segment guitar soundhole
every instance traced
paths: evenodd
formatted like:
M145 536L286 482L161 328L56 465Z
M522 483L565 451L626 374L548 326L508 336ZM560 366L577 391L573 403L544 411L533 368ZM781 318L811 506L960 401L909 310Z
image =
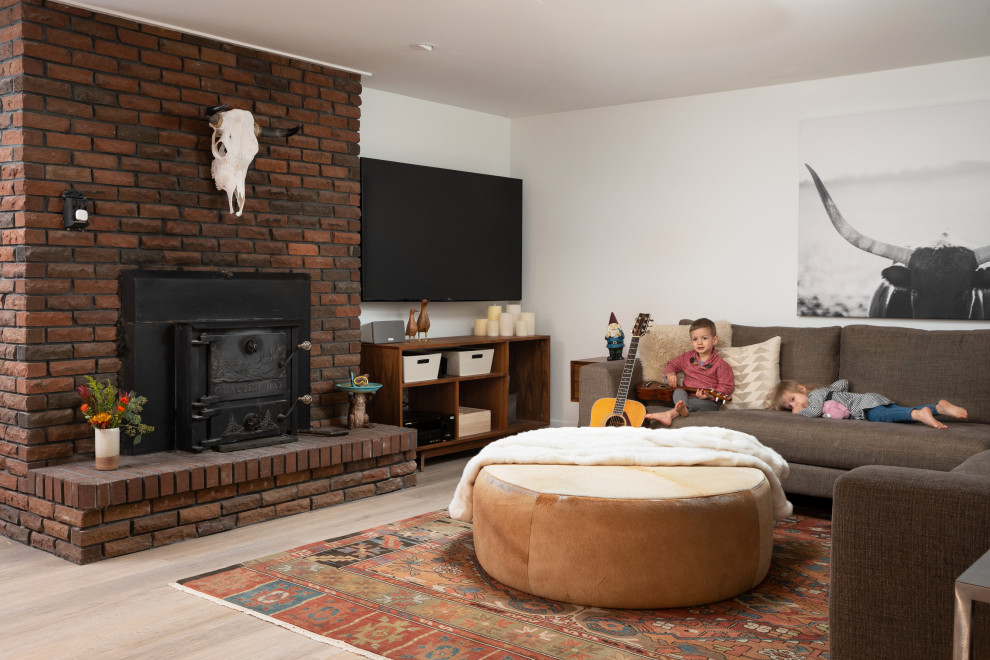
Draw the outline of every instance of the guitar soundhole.
M603 426L608 427L623 427L628 425L624 417L619 415L613 415L606 419Z

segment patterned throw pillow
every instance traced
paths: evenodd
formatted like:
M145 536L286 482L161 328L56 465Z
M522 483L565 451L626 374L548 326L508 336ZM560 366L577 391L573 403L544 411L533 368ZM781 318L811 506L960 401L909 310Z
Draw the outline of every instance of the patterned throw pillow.
M643 381L664 381L663 371L669 361L692 348L688 331L689 325L652 325L646 334L641 337L638 348L638 358L643 368ZM716 331L719 341L716 349L720 354L724 347L732 346L732 325L727 321L715 321Z
M719 349L718 354L733 368L735 388L732 401L725 404L724 410L761 409L765 407L766 400L775 386L779 383L779 358L781 337L777 336L759 344Z

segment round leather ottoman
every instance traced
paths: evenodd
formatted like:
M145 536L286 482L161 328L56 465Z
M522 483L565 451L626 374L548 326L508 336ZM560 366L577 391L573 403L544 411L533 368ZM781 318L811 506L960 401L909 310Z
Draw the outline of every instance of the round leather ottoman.
M474 544L479 563L491 576L507 586L540 597L588 606L643 609L683 607L720 601L750 590L764 580L771 561L773 521L770 484L761 470L743 467L647 467L540 465L488 465L479 473L474 490Z

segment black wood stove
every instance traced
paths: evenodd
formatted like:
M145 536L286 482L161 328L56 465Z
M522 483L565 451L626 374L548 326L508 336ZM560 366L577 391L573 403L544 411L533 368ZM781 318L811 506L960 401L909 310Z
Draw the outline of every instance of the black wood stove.
M122 274L123 362L123 386L148 397L144 418L157 429L132 449L134 454L173 449L200 451L211 449L227 451L295 441L299 430L309 428L309 279L307 275L283 274L129 271Z

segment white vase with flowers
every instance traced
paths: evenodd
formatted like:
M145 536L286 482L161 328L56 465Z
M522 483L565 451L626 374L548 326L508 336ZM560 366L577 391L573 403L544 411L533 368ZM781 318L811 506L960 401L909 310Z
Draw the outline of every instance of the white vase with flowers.
M110 381L98 382L90 376L86 376L87 383L76 388L83 402L80 408L87 422L93 426L95 434L95 468L99 470L111 470L119 468L120 442L120 434L121 428L133 438L132 443L136 445L140 442L143 434L152 432L154 428L142 422L140 414L147 399L134 393L120 393Z

